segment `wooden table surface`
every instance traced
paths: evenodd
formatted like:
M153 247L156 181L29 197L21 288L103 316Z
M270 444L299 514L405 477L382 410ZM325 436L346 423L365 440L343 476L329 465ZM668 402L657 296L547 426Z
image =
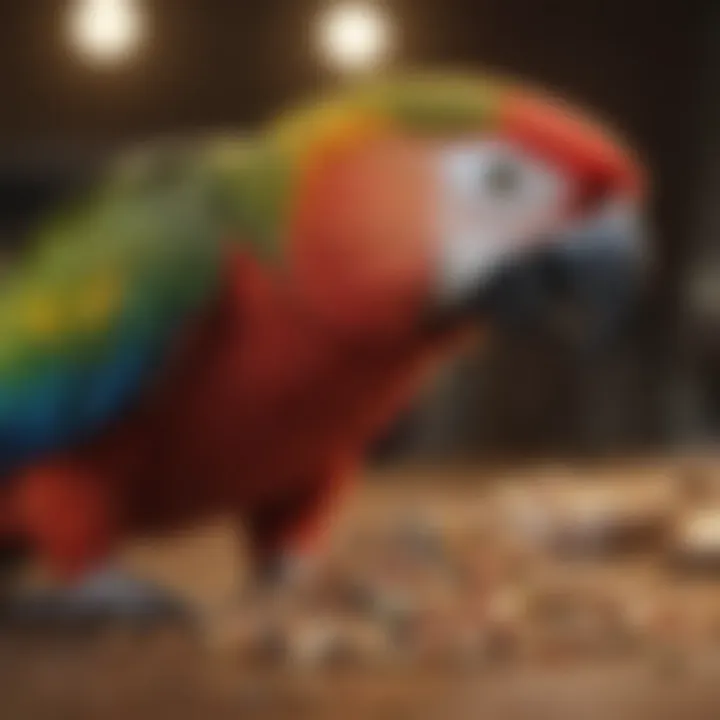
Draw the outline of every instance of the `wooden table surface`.
M610 720L720 719L720 646L691 653L679 667L661 667L649 656L622 659L578 662L566 658L550 663L492 667L477 671L404 670L395 668L331 671L287 670L268 673L244 669L227 657L199 650L188 636L169 630L146 637L130 636L123 631L109 629L96 636L73 636L66 633L0 634L0 720L125 720L170 720L257 717L279 720L286 718L406 718ZM672 474L659 462L628 467L606 468L599 472L561 467L487 472L443 469L404 472L401 478L384 476L367 485L346 512L362 514L370 522L397 503L443 510L451 516L481 505L494 481L522 483L554 475L573 485L621 479L634 487L664 483ZM220 524L184 536L128 548L124 557L138 572L166 583L196 601L210 605L224 597L233 586L232 569L239 561L230 531ZM719 598L720 583L713 580L685 589L689 598ZM632 585L634 574L626 569L623 575Z

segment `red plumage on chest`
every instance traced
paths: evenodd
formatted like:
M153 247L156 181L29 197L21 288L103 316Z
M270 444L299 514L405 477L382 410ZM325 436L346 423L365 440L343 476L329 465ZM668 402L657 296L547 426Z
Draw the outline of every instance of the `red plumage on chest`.
M164 387L148 402L144 418L133 432L141 442L154 445L144 453L141 487L165 485L162 502L168 505L166 494L177 493L179 487L191 486L194 506L204 494L209 505L251 504L298 485L338 471L355 459L409 397L430 354L428 341L419 337L396 340L377 347L349 344L307 313L292 298L290 291L254 262L243 258L236 261L233 283L218 312L168 378Z

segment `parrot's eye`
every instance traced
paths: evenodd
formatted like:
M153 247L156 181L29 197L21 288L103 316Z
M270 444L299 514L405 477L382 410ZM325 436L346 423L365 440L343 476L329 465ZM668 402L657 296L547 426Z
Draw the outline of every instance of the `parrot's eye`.
M484 189L491 193L493 196L505 198L515 195L520 187L522 179L522 173L518 163L509 158L498 158L487 167L484 173L481 181Z
M460 217L473 215L469 221L477 227L503 228L503 232L509 228L517 226L521 229L512 232L527 232L523 229L539 221L538 217L556 213L563 202L566 191L565 178L554 169L527 155L520 149L496 140L490 140L473 144L462 144L449 146L442 155L442 169L445 187L448 193L448 205Z

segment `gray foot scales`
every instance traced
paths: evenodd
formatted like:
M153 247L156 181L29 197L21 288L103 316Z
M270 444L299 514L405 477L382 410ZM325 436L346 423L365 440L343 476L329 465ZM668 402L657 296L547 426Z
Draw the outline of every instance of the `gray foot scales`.
M140 625L170 622L191 622L194 618L191 606L171 592L153 584L135 578L115 568L110 568L92 574L75 586L65 588L13 594L0 601L0 620L6 623L25 625L78 625L117 621Z

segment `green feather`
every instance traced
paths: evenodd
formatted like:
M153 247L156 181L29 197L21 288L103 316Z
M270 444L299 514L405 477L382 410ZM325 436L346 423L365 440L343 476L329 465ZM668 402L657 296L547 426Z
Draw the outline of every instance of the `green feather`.
M133 152L115 165L94 194L39 227L35 245L0 287L0 373L31 377L35 368L51 363L60 355L88 359L105 350L118 332L137 333L143 337L178 323L204 307L212 299L222 271L223 245L233 239L264 260L277 263L282 259L292 201L302 180L302 167L347 119L378 120L400 132L446 134L487 129L496 119L500 86L490 81L440 76L412 76L397 80L385 80L339 93L335 98L303 108L273 124L255 138L214 138L206 141L152 145ZM97 277L118 287L112 306L95 327L79 322L86 293L90 299Z

